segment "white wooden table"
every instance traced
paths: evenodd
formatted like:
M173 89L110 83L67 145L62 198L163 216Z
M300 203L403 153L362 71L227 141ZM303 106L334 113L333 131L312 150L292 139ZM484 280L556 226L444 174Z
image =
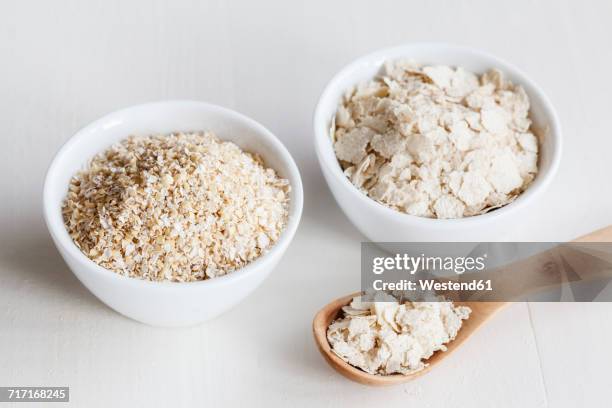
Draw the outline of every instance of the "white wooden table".
M334 73L353 58L381 47L416 41L448 41L482 48L518 65L545 89L558 109L564 128L565 152L558 178L526 222L516 240L565 240L612 223L610 170L612 115L610 109L612 54L610 50L612 3L605 1L354 1L240 1L158 0L50 1L8 0L0 5L0 385L70 385L72 407L133 406L220 406L241 404L260 406L405 406L537 407L610 406L612 343L612 304L514 304L503 312L438 369L407 385L389 389L369 389L338 377L317 354L310 333L311 317L323 303L359 287L359 244L363 239L337 207L323 181L312 146L311 114L321 89ZM297 236L277 270L255 294L223 317L198 327L174 330L147 327L117 315L94 298L68 270L49 239L41 216L41 191L44 172L55 150L81 126L110 111L136 103L171 98L201 99L236 109L263 123L282 139L299 164L305 187L305 211Z

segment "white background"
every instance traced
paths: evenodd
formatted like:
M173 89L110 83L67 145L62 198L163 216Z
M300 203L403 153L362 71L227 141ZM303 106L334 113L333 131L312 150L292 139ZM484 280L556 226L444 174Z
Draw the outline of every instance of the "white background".
M496 54L522 68L549 94L559 113L564 129L565 152L557 180L532 210L517 240L565 240L612 223L610 174L612 142L611 75L612 3L605 1L304 1L78 1L8 1L0 3L0 364L0 385L70 385L72 406L89 407L128 406L212 406L245 404L259 406L417 406L531 407L610 406L612 344L612 304L515 304L503 311L459 351L426 376L403 386L377 390L352 383L334 373L317 353L311 337L310 322L317 309L330 300L359 288L359 243L364 239L338 209L323 181L312 146L311 115L320 92L332 75L355 57L382 47L417 41L443 41L474 46ZM300 167L305 187L305 211L299 231L279 267L255 294L226 315L198 327L174 330L151 328L119 316L95 299L68 270L49 239L40 213L43 175L55 151L80 127L108 112L137 103L175 98L204 100L233 108L263 123L285 143Z

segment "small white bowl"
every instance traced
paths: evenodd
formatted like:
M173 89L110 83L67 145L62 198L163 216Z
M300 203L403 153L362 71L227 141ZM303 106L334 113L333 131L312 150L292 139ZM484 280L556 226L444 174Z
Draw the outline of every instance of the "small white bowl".
M144 323L157 326L187 326L197 324L218 316L240 302L261 284L277 264L294 236L302 213L303 199L302 183L297 166L288 151L272 133L255 121L228 109L205 103L193 101L170 101L145 104L131 107L109 114L78 131L58 152L52 162L46 176L43 195L44 214L48 229L57 248L72 271L83 284L104 303L121 314ZM198 130L211 130L223 140L234 142L246 151L260 154L267 165L276 170L280 176L289 179L291 186L289 216L288 223L279 240L266 254L241 269L223 276L208 280L188 283L164 282L154 282L124 277L98 265L83 254L73 242L64 225L61 213L62 203L66 195L70 178L79 170L83 168L94 155L131 134L141 135Z
M351 63L334 76L322 93L314 114L315 148L323 174L338 204L354 225L372 242L490 242L503 240L504 234L521 225L521 214L545 189L554 177L560 162L562 147L560 122L552 105L542 90L517 68L489 54L470 48L437 43L419 43L378 51L360 58ZM439 64L462 67L476 73L482 73L491 68L499 68L515 83L523 86L531 101L530 116L536 128L547 132L540 132L540 150L539 171L533 183L513 202L497 210L481 215L457 219L432 219L405 214L387 207L366 196L353 185L343 173L334 152L329 133L331 122L343 94L353 86L378 74L385 60L411 59L421 64Z

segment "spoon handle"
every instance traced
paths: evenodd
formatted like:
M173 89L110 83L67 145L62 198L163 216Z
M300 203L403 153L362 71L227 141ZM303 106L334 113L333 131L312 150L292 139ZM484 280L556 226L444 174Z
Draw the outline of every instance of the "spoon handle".
M585 235L578 238L572 242L612 242L612 225L611 225Z
M565 283L585 282L612 278L612 225L585 235L573 241L570 245L561 244L551 249L518 261L489 270L469 274L469 279L491 279L497 289L494 293L476 292L467 296L466 300L491 301L498 300L502 292L504 300L512 300L557 287Z

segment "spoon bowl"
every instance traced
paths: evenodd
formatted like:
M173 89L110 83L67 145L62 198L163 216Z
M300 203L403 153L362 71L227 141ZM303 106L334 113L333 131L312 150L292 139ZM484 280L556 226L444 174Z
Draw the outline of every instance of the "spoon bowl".
M313 333L317 347L327 362L339 373L349 379L365 385L380 386L399 384L407 382L427 372L436 365L449 356L481 326L485 323L508 302L455 302L456 305L469 306L472 310L469 319L463 321L462 326L454 340L448 343L446 352L437 351L426 361L427 365L424 369L408 375L399 374L387 375L373 375L351 365L346 362L333 352L327 339L327 329L333 320L340 317L342 307L348 305L355 296L360 296L359 292L336 299L328 304L317 313L313 321Z

